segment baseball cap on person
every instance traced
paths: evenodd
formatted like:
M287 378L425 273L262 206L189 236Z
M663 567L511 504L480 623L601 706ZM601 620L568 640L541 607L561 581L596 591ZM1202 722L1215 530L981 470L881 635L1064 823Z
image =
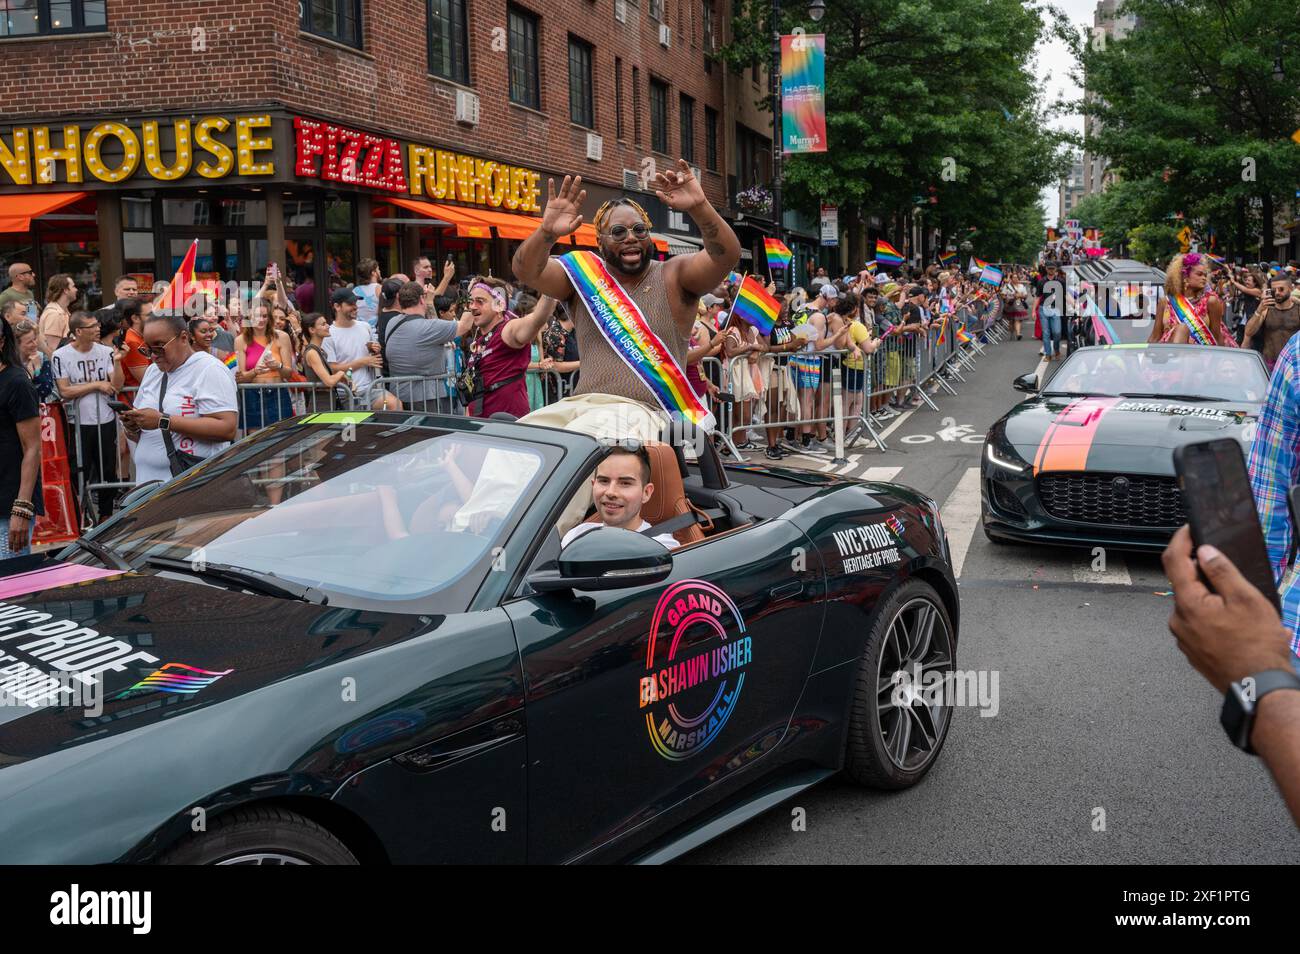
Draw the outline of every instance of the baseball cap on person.
M839 292L834 284L827 282L820 287L819 291L822 297L829 299L835 299L839 297Z
M331 295L330 300L331 304L355 303L360 300L360 297L354 289L350 287L342 287L335 290Z
M920 295L927 295L927 291L925 287L920 285L911 285L907 291L907 296L912 297Z
M710 294L701 295L700 301L706 308L726 304L726 300L717 296Z

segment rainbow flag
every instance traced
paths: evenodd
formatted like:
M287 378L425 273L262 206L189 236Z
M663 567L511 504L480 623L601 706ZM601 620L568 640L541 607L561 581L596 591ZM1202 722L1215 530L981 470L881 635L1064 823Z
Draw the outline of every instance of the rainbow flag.
M949 317L945 316L940 320L940 332L936 342L938 344L944 344L946 340L947 329L949 321Z
M941 265L945 267L950 267L958 262L958 254L956 251L940 254L938 258Z
M1207 254L1207 257L1213 262L1221 266L1226 266L1227 264L1226 258L1212 254Z
M875 275L878 271L878 263L873 259L864 262L864 267L870 274Z
M778 268L788 268L792 260L792 253L788 247L778 239L765 237L764 242L766 256L769 269Z
M1176 294L1167 297L1170 313L1179 321L1188 326L1192 338L1196 343L1204 345L1213 345L1217 344L1206 322L1197 315L1193 306L1183 294Z
M236 371L238 366L237 352L232 352L223 359L223 364L232 371Z
M120 699L134 693L153 691L186 695L192 695L235 670L214 671L203 669L180 663L169 662L115 697Z
M559 261L604 339L673 420L686 420L705 430L713 430L716 425L714 417L703 405L686 379L684 371L653 329L635 302L608 270L600 256L590 251L574 251L560 257Z
M195 238L183 259L178 270L169 285L154 302L154 309L170 311L182 315L190 289L196 283L195 272L195 264L199 239Z
M977 268L982 270L987 267L988 263L984 261L972 256L971 263L971 268Z
M903 256L891 244L879 238L876 243L875 260L880 265L891 267L902 264L903 260Z
M972 339L966 331L964 325L960 324L956 328L956 337L960 344L969 344Z
M751 276L744 279L736 295L730 314L737 316L751 324L763 335L770 334L780 310L780 304L775 297L771 296L759 281Z

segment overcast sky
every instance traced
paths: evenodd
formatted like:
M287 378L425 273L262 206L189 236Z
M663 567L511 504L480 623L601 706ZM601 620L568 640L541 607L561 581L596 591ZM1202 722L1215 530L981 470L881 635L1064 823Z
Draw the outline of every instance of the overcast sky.
M1074 58L1066 47L1059 40L1054 39L1039 47L1033 69L1045 88L1045 101L1050 104L1060 98L1073 100L1082 96L1082 90L1070 79L1070 72L1075 66ZM1097 0L1053 0L1065 13L1074 25L1091 27ZM1054 184L1042 191L1042 200L1046 210L1046 222L1054 224L1057 216L1058 200L1058 187ZM1083 132L1083 117L1078 113L1056 119L1053 125L1076 133Z

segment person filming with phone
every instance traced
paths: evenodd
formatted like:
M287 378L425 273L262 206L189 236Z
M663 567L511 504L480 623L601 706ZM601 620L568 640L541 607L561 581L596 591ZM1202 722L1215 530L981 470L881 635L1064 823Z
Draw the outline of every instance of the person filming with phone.
M224 364L212 355L192 348L184 316L155 312L144 322L143 349L151 358L132 409L119 412L134 458L137 484L153 480L167 480L225 449L236 437L238 414L235 381Z
M1280 272L1268 281L1258 308L1247 324L1243 337L1243 344L1259 348L1270 371L1275 367L1279 356L1287 343L1300 328L1300 308L1292 296L1293 278L1285 272Z

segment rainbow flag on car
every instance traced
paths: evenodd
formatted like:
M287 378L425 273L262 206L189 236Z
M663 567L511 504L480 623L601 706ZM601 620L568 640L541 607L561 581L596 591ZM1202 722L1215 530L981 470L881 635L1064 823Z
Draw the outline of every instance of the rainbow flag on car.
M890 267L901 265L903 261L903 257L896 248L886 241L878 239L876 243L875 260L879 265Z
M778 239L765 237L764 242L766 256L769 269L776 268L788 268L792 260L792 252L785 244Z
M754 277L750 276L744 279L737 293L730 314L737 316L751 324L763 335L770 334L780 310L780 305L776 298L768 293L765 287Z

